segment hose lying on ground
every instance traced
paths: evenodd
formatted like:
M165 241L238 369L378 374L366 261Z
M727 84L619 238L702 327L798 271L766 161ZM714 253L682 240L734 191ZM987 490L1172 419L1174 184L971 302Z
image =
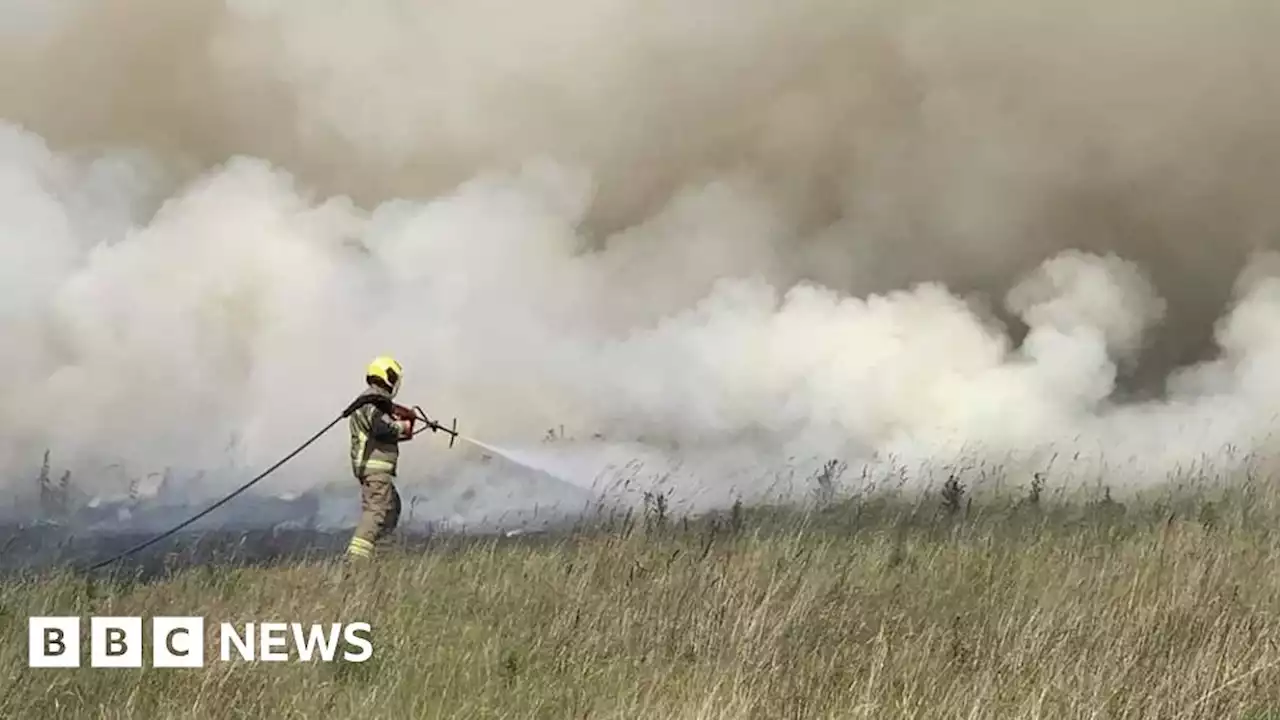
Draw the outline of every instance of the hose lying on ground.
M128 549L104 561L94 564L86 569L91 572L97 570L134 554L160 541L169 537L212 512L262 480L311 445L338 423L347 417L350 412L349 408L293 451L258 475L206 509L178 525L138 545Z

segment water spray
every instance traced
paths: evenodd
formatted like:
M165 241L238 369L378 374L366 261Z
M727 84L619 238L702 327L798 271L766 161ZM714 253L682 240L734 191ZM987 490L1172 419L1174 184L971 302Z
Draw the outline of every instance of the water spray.
M422 422L433 431L444 432L450 436L449 447L452 448L457 440L462 440L486 452L500 457L513 464L542 474L551 477L560 482L578 488L576 484L557 476L545 469L525 460L516 459L514 452L501 449L472 437L460 434L457 430L457 420L453 419L450 427L446 427L430 418L421 407L416 405L409 409L413 418Z
M411 408L403 408L396 405L396 414L407 419L413 419L423 423L434 432L443 432L449 435L449 448L454 447L455 442L460 439L492 454L497 455L516 465L540 472L546 473L546 471L530 464L516 459L510 451L505 451L477 439L461 434L457 431L457 419L453 419L450 427L446 427L428 416L421 406L416 405Z

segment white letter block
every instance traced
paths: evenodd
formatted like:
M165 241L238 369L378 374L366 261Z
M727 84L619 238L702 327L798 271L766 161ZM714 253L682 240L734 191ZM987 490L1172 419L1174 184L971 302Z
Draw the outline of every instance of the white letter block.
M198 668L204 666L204 617L154 617L153 622L152 638L153 650L153 666L157 668Z
M90 666L102 668L142 668L142 655L143 634L141 617L95 617L90 617Z
M62 617L37 616L29 618L29 668L74 668L80 666L80 617Z

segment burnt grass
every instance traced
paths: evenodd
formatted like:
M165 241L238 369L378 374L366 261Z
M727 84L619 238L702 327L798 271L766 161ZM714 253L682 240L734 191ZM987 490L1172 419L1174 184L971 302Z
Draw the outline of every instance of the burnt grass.
M1116 498L1105 486L1071 495L1049 492L1039 479L1005 494L974 493L955 477L928 492L844 496L821 483L805 506L734 506L696 517L676 516L666 495L648 495L640 507L597 511L512 538L500 532L401 534L365 570L346 574L339 559L350 534L304 531L207 532L173 537L120 564L91 574L81 568L147 536L70 539L58 528L26 528L3 546L9 568L0 581L0 713L2 717L167 718L633 718L1275 718L1280 707L1280 492L1267 477L1173 485ZM202 615L210 622L371 622L375 656L364 662L221 663L214 648L203 670L34 670L26 667L26 615ZM21 555L41 556L41 563L17 563Z

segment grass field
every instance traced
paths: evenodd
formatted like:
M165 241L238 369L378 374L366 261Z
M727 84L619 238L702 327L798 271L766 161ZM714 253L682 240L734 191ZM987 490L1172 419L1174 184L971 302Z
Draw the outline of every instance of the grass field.
M1280 649L1276 621L1280 600L1277 494L1259 482L1222 491L1172 489L1122 505L1105 497L1070 504L1020 490L1021 497L974 499L957 486L915 501L865 498L832 503L811 512L743 508L690 522L667 518L658 502L628 518L597 519L572 532L544 537L434 540L426 550L388 549L368 573L344 580L334 561L287 561L271 567L195 567L149 583L50 572L6 581L0 592L4 644L0 650L0 716L7 718L681 718L1280 718ZM216 658L202 670L33 670L26 667L26 616L58 614L203 615L210 621L371 622L375 655L366 663L220 663Z

